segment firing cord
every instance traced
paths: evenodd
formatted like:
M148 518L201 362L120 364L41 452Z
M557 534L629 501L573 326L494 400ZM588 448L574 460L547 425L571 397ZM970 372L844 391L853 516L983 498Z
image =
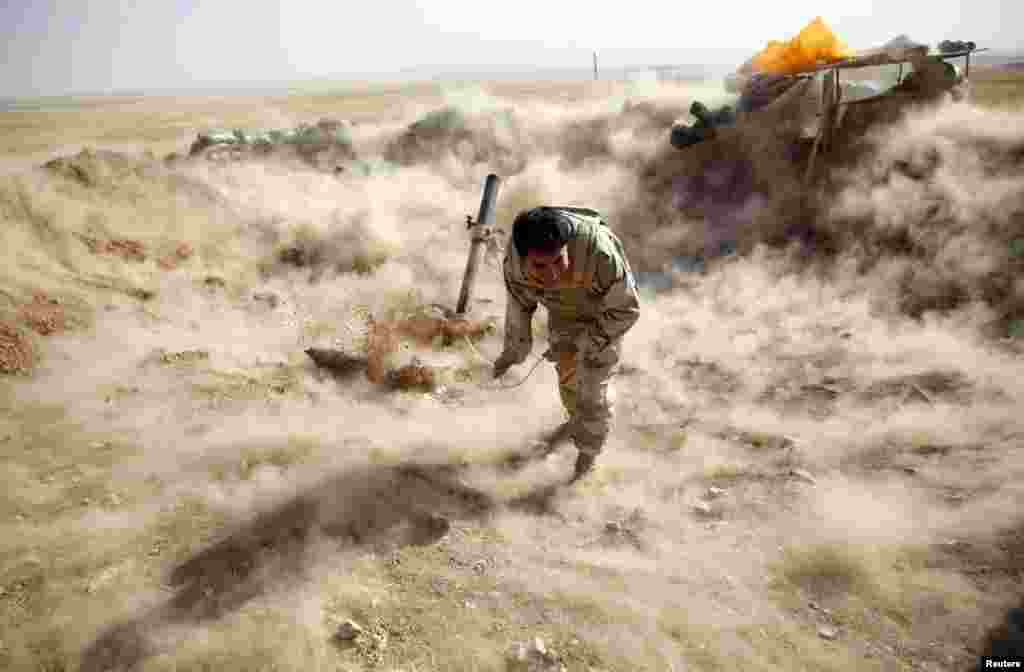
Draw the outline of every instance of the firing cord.
M517 388L522 385L529 379L540 364L545 359L542 357L538 357L532 368L519 382L508 385L496 384L492 385L488 385L482 382L476 384L483 389L496 390L504 390ZM480 353L465 334L463 338L473 353L483 362L493 367L494 363Z

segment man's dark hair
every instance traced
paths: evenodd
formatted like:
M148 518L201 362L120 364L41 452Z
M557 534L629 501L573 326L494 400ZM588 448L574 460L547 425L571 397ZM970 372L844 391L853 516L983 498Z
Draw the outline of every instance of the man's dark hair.
M520 257L525 258L530 251L535 251L547 254L552 254L558 251L568 240L569 223L566 217L554 208L542 206L521 212L514 221L513 228L513 240L516 250Z

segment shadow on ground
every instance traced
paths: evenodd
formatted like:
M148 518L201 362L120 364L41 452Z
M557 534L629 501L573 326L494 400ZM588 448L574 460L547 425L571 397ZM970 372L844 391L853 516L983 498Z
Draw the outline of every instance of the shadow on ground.
M392 549L403 546L432 544L448 533L451 519L481 519L491 514L497 506L490 497L459 482L463 467L446 464L407 464L390 467L362 467L328 479L311 490L261 514L174 568L169 576L172 598L135 618L112 626L83 652L80 672L135 671L145 659L158 653L150 636L167 627L218 618L235 610L272 587L276 589L299 578L307 564L309 547L314 540L330 540L342 548Z

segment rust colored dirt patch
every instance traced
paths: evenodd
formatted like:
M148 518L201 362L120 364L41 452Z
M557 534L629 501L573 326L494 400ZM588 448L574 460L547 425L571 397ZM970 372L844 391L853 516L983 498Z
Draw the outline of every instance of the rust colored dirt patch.
M173 270L177 268L180 263L189 259L194 253L192 246L186 242L182 242L177 247L174 252L163 257L157 261L158 266L164 270Z
M438 385L435 371L431 367L415 362L387 373L387 383L391 388L407 390L414 389L428 391L434 391Z
M32 303L22 306L20 310L21 318L27 326L40 335L48 335L66 330L67 324L63 309L58 300L47 297L45 293L37 292L34 296Z
M494 327L489 321L419 317L395 321L371 321L369 327L367 357L367 376L370 381L379 384L386 382L399 387L433 387L436 382L430 367L412 366L388 373L388 357L398 350L400 341L404 338L412 339L422 345L429 345L440 336L450 341L459 338L480 339Z
M367 376L370 381L376 384L381 384L386 381L389 356L397 351L399 342L398 336L393 326L386 322L371 321L369 325L367 356Z
M393 323L393 327L399 334L413 339L424 345L430 344L437 338L442 336L446 339L452 340L463 337L478 339L487 334L494 326L489 322L477 320L455 319L448 319L429 317L420 317L403 320Z
M87 245L94 254L113 254L132 261L141 262L146 261L146 253L144 244L142 242L128 239L103 240L99 240L85 236L79 236L82 241Z
M0 372L8 374L28 371L34 363L34 353L31 345L25 336L17 329L7 324L0 322Z

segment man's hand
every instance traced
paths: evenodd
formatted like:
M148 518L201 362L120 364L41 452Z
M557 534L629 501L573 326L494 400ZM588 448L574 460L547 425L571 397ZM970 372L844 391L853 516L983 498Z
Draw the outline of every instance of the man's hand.
M513 364L517 363L509 356L503 352L494 363L493 368L493 375L495 379L502 377Z

